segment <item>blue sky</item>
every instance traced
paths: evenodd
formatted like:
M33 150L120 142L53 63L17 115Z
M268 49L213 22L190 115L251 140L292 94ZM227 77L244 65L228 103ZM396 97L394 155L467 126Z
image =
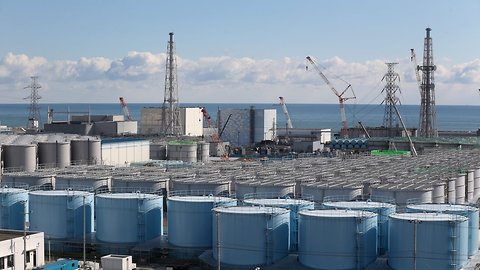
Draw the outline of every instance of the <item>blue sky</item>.
M274 102L279 94L284 95L288 101L298 103L336 103L335 99L316 74L301 72L305 55L314 55L318 62L354 85L360 103L369 103L382 88L380 81L386 69L384 61L397 61L405 103L418 105L419 101L408 50L415 47L420 62L426 26L432 28L435 61L438 67L437 102L441 104L479 104L480 97L476 89L480 88L480 62L479 58L480 38L480 1L413 0L399 1L370 0L360 1L305 1L257 0L227 1L223 0L133 1L116 0L104 1L68 1L0 0L0 93L6 94L3 103L22 102L21 97L28 95L20 91L28 82L28 76L38 75L43 86L43 102L116 102L117 95L125 95L130 102L163 102L164 55L169 32L175 32L178 59L180 94L181 102Z

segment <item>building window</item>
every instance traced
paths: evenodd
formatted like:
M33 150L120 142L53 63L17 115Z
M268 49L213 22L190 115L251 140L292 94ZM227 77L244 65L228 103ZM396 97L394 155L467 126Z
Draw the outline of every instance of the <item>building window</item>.
M14 257L13 255L9 255L8 257L7 255L7 267L14 267Z
M0 259L0 269L4 269L5 267L5 259L6 258L2 257Z

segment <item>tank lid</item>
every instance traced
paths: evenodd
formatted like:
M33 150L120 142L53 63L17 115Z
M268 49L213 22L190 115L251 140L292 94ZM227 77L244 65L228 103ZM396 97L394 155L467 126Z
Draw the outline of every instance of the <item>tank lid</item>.
M171 201L188 202L233 202L237 200L235 199L226 197L216 196L171 196L167 198Z
M390 215L390 218L395 219L408 220L408 221L412 220L425 221L467 221L468 219L469 218L463 216L451 214L439 213L395 213Z
M96 195L98 199L99 198L118 199L136 199L140 198L151 199L161 198L163 196L151 194L144 193L138 192L136 193L105 193Z
M234 206L232 207L218 207L213 209L214 212L221 213L244 214L281 214L288 213L290 210L282 208L271 207L257 206Z
M357 217L370 218L376 216L377 216L377 214L372 212L357 210L346 210L348 209L340 210L329 209L325 210L310 210L300 211L299 213L300 215L316 217L321 217L346 218L350 217L357 218Z
M395 208L395 205L389 203L370 201L340 201L336 202L324 202L323 205L330 207L348 208L353 209L366 209L373 208L371 209L384 208Z
M36 195L55 196L89 196L94 194L92 193L83 191L69 190L38 190L36 191L31 191L30 194L32 195Z
M305 200L288 198L270 198L272 199L264 198L254 198L250 199L245 199L243 203L255 205L276 206L280 206L299 205L309 205L314 204L313 202Z
M1 187L0 189L0 193L20 193L27 192L27 190L26 189L18 188Z
M407 205L408 210L409 209L423 211L429 211L446 212L451 211L451 212L472 211L478 211L478 208L466 205L444 204L414 204L410 205Z

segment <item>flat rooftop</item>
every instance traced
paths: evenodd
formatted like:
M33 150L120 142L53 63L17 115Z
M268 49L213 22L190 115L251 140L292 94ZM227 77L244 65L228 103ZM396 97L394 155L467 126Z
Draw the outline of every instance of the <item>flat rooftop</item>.
M0 241L2 241L9 240L14 238L23 237L24 233L23 231L11 230L0 230ZM38 233L39 232L29 232L27 231L26 235L30 235Z

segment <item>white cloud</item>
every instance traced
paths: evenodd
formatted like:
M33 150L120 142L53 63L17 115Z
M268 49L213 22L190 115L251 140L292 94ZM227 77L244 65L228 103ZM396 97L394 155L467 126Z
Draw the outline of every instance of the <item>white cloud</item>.
M65 60L49 61L42 57L33 57L22 54L7 53L0 61L0 93L18 96L18 102L23 102L24 92L10 93L12 89L21 89L29 83L29 76L38 75L43 86L41 93L45 102L115 102L118 95L126 96L129 102L162 102L163 98L166 54L156 54L149 52L130 52L120 59L110 59L103 57L83 57L77 60ZM305 69L305 59L299 58L268 59L238 58L224 56L199 58L194 60L177 57L178 68L179 92L181 102L275 102L279 95L285 96L289 103L337 103L336 98L313 68ZM353 85L359 103L380 103L382 97L380 93L384 84L381 80L386 70L385 60L378 59L362 62L349 62L339 57L333 57L328 59L316 60L319 65L328 69L323 71L340 92L347 84L342 79ZM468 62L453 64L451 60L438 61L435 75L437 86L437 103L442 104L476 104L478 92L469 90L477 89L480 82L480 58ZM402 102L409 104L419 104L419 98L413 66L409 59L397 59L398 64L396 70L401 76ZM462 95L457 94L462 90Z

